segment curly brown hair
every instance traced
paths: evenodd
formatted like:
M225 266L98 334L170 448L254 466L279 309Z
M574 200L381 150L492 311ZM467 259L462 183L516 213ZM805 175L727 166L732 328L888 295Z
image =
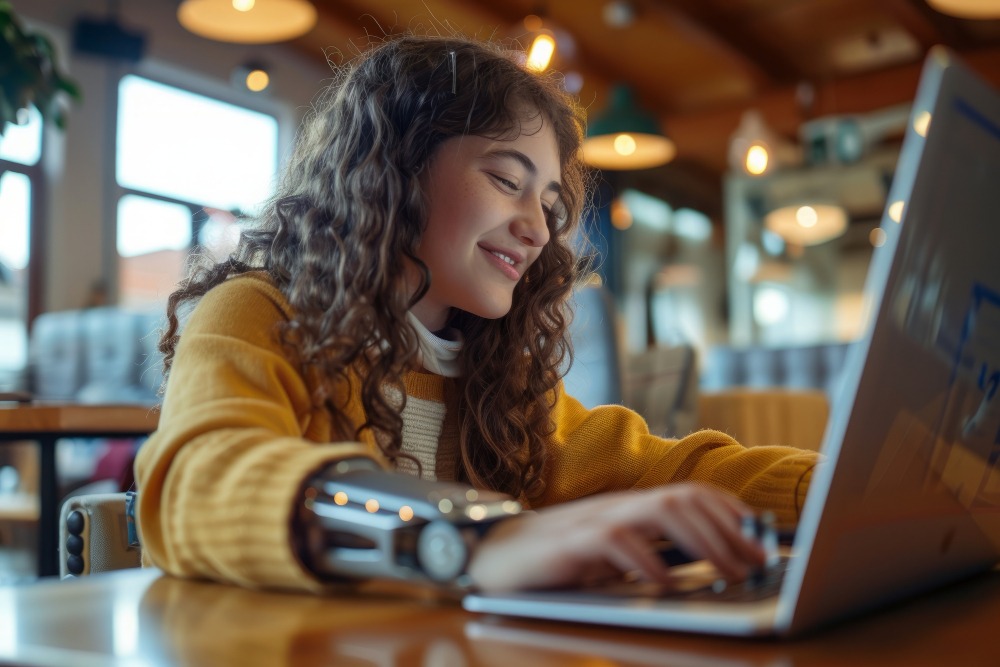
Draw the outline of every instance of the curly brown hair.
M565 334L568 321L563 309L578 276L578 260L570 244L586 203L586 172L578 156L584 128L583 115L556 75L531 72L519 63L518 53L493 44L453 37L403 36L378 44L341 69L331 85L318 97L302 127L294 151L274 195L242 235L238 247L225 262L197 261L167 303L168 326L159 342L168 374L179 337L178 310L233 275L264 270L287 298L295 314L279 331L285 344L297 355L316 402L330 411L337 437L355 440L364 429L371 429L389 460L400 458L402 420L397 396L405 394L402 376L418 360L418 336L406 319L406 311L424 295L432 277L416 255L426 217L425 195L419 179L441 143L453 136L474 135L497 139L517 138L525 123L540 116L554 128L560 156L562 214L549 220L551 238L515 290L511 312L494 321L457 311L449 323L463 332L462 372L459 382L460 455L454 476L473 485L531 499L541 493L555 387L571 351ZM367 422L350 424L333 397L350 395L351 382L358 382ZM422 278L416 292L406 283L406 262L421 269Z

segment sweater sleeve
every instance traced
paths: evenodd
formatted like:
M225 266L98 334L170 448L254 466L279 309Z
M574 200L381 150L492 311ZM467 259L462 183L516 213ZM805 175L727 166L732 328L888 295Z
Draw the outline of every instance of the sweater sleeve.
M145 560L176 576L209 578L254 587L321 589L319 581L300 563L293 549L292 521L304 480L314 472L344 457L372 456L371 449L360 443L317 443L303 437L313 417L309 389L277 338L275 325L288 315L281 293L263 280L243 276L216 287L201 300L184 329L172 367L158 428L138 452L135 466L138 489L138 521Z
M816 452L776 446L747 448L724 433L707 429L695 432L679 440L666 439L651 435L642 416L620 405L602 406L589 410L564 392L560 383L553 412L555 431L550 440L545 472L546 488L536 507L607 491L647 488L677 482L702 482L730 492L755 509L773 511L780 525L791 526L797 522L818 456Z

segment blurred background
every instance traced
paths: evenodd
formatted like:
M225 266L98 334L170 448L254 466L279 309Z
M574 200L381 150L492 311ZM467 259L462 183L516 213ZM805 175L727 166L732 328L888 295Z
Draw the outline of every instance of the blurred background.
M30 105L17 111L0 138L0 390L41 390L34 341L46 314L104 309L140 313L147 334L194 248L223 258L239 236L240 218L265 200L304 113L333 70L372 43L401 32L466 35L494 40L523 51L527 67L557 70L588 112L586 156L598 184L586 227L601 256L595 281L608 296L619 354L641 366L642 353L667 345L688 348L701 390L776 384L830 389L827 378L842 357L826 355L825 369L806 379L787 363L764 380L756 377L775 350L840 350L859 334L863 316L862 290L871 254L882 242L879 222L902 211L886 199L904 133L926 131L926 121L909 113L927 49L943 43L994 85L1000 85L1000 4L995 0L16 0L10 5L22 29L50 41L57 73L70 83L55 98L66 120ZM77 379L56 390L56 398L154 401L155 374L137 381L147 393L115 394ZM0 459L0 494L26 474ZM6 87L16 76L6 64L11 49L0 51L0 74ZM74 467L74 455L60 453L63 475Z
M859 326L862 286L924 55L931 44L947 44L990 81L1000 81L1000 20L946 13L945 0L445 0L256 0L135 0L22 0L12 4L24 23L52 39L59 63L82 92L79 103L66 98L66 130L42 122L33 108L0 141L0 388L15 386L28 360L27 327L41 312L104 304L156 309L179 277L186 252L199 243L222 255L238 235L237 216L264 200L305 108L335 67L387 34L458 32L552 55L541 67L556 68L587 110L592 133L612 137L645 122L633 162L604 145L610 157L592 149L592 160L601 166L592 235L603 256L599 272L620 309L628 348L643 350L652 339L684 338L704 349L717 344L804 344L851 340ZM238 20L266 8L270 1L281 20L263 18L261 27ZM656 133L663 144L645 149L643 139ZM964 3L987 12L988 0ZM200 4L209 18L195 17Z

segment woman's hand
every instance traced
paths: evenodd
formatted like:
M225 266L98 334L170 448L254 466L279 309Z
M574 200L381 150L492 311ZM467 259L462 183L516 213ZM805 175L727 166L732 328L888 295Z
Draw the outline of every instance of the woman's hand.
M753 515L753 511L733 496L704 485L685 482L643 491L629 491L596 495L504 521L493 528L479 545L468 569L475 586L485 591L492 591L570 586L620 573L633 572L652 582L670 585L671 573L651 542L667 538L694 558L709 559L729 580L738 581L746 578L751 568L763 565L765 556L762 546L741 534L741 519Z

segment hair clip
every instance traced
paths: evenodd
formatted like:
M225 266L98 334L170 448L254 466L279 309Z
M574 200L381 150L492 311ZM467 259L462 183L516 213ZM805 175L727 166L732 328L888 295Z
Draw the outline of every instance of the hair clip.
M454 95L457 91L457 71L456 52L453 50L449 51L449 52L452 81L451 93Z

